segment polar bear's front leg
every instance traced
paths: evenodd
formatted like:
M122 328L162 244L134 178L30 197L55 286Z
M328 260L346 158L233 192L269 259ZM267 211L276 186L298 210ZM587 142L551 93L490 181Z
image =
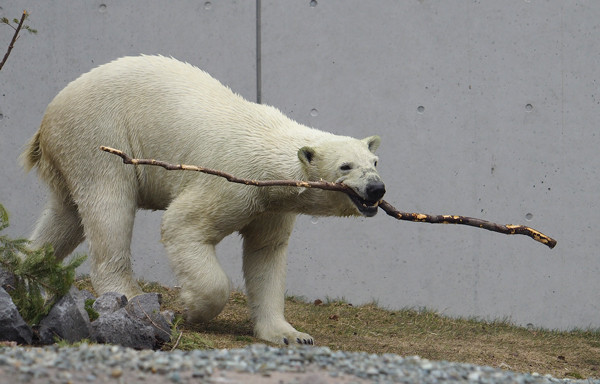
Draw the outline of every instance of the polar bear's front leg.
M181 298L186 306L187 318L190 322L206 322L217 316L223 309L230 295L231 283L216 258L214 245L198 242L180 240L166 241L165 244L173 270L181 287Z
M241 231L244 238L244 248L243 269L251 315L254 325L254 333L256 337L278 344L313 344L314 340L310 335L297 331L284 319L284 304L287 250L288 240L293 228L295 220L295 215L266 215L256 219Z
M172 268L181 287L181 297L187 309L187 319L192 322L206 322L217 316L225 306L229 297L231 288L231 282L216 258L214 241L199 221L190 219L185 215L190 212L185 199L179 199L174 201L164 214L162 225L162 241L167 251Z

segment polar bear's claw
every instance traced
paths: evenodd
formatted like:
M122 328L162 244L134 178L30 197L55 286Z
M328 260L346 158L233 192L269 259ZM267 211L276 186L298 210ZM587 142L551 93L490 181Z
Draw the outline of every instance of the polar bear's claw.
M311 337L307 335L309 337L302 337L304 338L296 337L296 339L295 339L297 344L302 345L314 345L314 339ZM289 345L289 341L288 338L284 337L283 342L284 340L284 344Z
M295 344L302 345L314 345L314 340L311 336L306 334L301 334L303 335L294 338L284 337L282 338L283 344L288 345L286 346L293 345L297 345ZM290 340L295 340L295 343L290 343Z
M312 345L314 344L314 340L312 338L308 339L303 339L297 338L296 340L298 344Z
M314 345L314 338L308 334L296 330L286 322L278 326L274 326L269 330L261 330L255 331L255 336L258 338L269 341L273 343L290 346L295 345Z

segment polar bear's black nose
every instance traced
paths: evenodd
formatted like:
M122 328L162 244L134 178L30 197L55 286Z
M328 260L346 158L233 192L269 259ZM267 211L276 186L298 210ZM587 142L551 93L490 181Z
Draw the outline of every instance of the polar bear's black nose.
M376 181L368 184L366 189L367 199L369 201L375 202L380 200L384 195L386 191L384 183L380 181Z

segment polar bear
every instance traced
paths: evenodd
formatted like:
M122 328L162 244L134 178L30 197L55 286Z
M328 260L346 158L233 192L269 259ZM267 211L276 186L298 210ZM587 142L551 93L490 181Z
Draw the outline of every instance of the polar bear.
M284 318L284 301L287 245L297 214L329 216L373 216L377 211L377 203L385 193L385 187L376 169L378 159L374 152L380 144L379 136L371 136L361 140L332 134L304 126L288 118L275 108L246 101L203 71L189 64L161 56L140 56L122 58L96 68L73 81L56 96L47 108L39 129L30 141L22 157L26 170L37 167L38 175L49 185L49 199L30 239L33 248L51 243L57 258L62 259L73 251L85 238L90 242L91 281L98 294L116 290L130 297L142 293L132 274L130 245L136 209L165 210L161 226L161 238L179 284L190 321L208 321L220 313L229 297L231 284L215 256L215 245L230 233L239 232L243 238L243 271L255 336L271 342L283 344L313 344L312 337L293 328ZM103 145L118 148L134 157L160 159L218 169L243 178L318 180L341 182L352 188L359 197L352 198L341 192L285 187L262 188L230 183L218 177L190 172L175 172L156 167L123 165L119 158L98 150Z

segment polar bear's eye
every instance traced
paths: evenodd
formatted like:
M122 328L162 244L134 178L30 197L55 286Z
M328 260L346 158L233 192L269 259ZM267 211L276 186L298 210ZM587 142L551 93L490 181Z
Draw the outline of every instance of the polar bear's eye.
M377 167L378 162L376 159L374 162L374 167Z
M340 166L340 170L344 171L348 171L352 169L352 165L347 163L345 163Z

